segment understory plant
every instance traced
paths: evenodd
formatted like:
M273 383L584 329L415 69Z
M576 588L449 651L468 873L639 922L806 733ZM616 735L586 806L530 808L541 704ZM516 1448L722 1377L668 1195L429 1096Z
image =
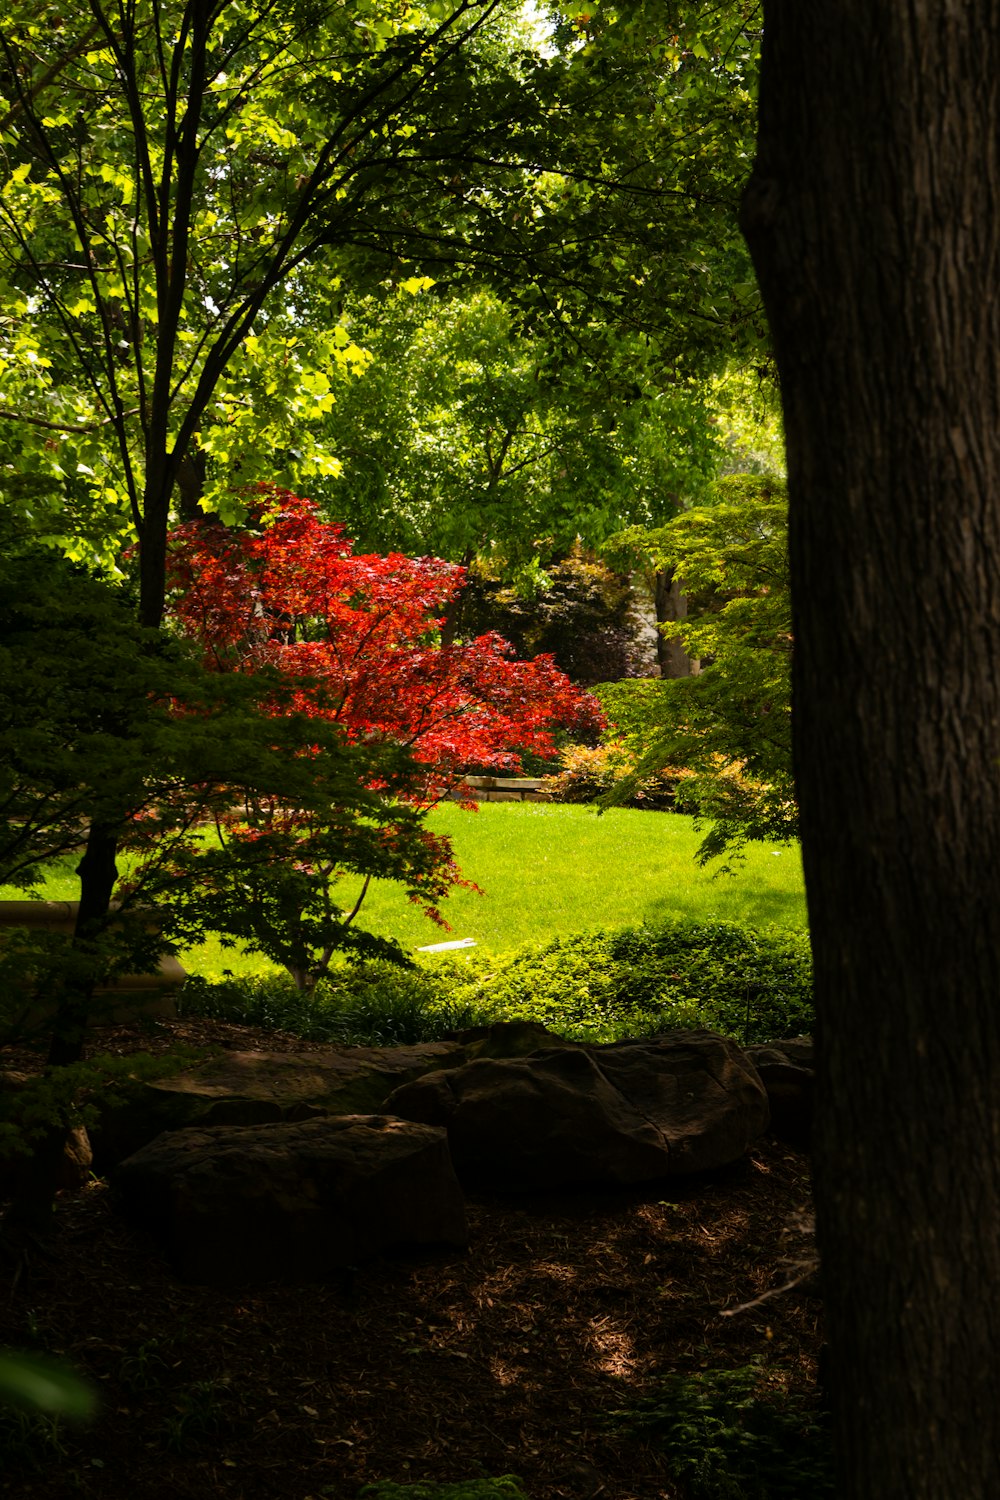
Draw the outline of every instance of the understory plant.
M438 1040L452 1031L491 1020L492 1010L451 995L445 983L421 968L406 969L387 961L370 960L332 968L308 994L297 988L288 976L275 974L210 982L192 976L185 985L180 997L181 1013L288 1032L308 1040L340 1045L391 1046Z
M453 1030L497 1020L531 1019L568 1038L598 1042L651 1035L676 1028L709 1028L745 1044L805 1033L812 1029L811 964L807 937L781 929L760 931L734 924L676 922L586 934L531 945L503 958L475 954L424 960L410 969L370 961L333 968L307 997L279 974L214 983L191 978L181 993L184 1012L285 1030L310 1039L344 1043L393 1044L437 1039Z
M686 1500L827 1500L834 1500L834 1481L830 1435L814 1404L789 1389L785 1380L754 1365L731 1370L711 1370L691 1376L675 1374L660 1378L656 1391L611 1416L613 1423L665 1452L673 1478L680 1482Z

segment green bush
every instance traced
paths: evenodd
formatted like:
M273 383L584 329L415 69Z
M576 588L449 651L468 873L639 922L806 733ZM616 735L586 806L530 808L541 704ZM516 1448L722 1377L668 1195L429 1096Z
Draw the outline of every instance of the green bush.
M811 960L807 936L782 929L755 930L733 924L674 922L562 938L486 964L470 964L467 979L454 995L477 1011L489 1007L498 1019L532 1018L569 1038L597 1041L643 1036L674 1028L708 1028L747 1044L802 1034L813 1026Z
M310 994L299 991L289 977L279 974L229 979L214 983L194 977L187 979L178 1002L182 1014L213 1018L289 1032L308 1040L340 1045L407 1045L439 1039L453 1029L479 1024L489 1018L466 1001L455 1001L432 975L418 969L408 969L377 960L339 968L318 983Z
M708 1028L747 1044L800 1034L812 1028L811 965L807 937L782 929L758 930L726 923L676 922L564 937L499 958L472 954L406 969L375 961L340 968L306 997L281 975L226 980L218 984L190 978L181 993L181 1012L291 1032L306 1039L341 1045L404 1045L439 1039L451 1031L496 1020L531 1019L566 1037L597 1042L650 1035L675 1028Z
M694 1376L672 1375L661 1380L658 1392L611 1416L612 1422L667 1454L673 1477L682 1483L688 1500L833 1500L833 1465L829 1434L815 1410L801 1397L767 1383L766 1373L756 1366L709 1372Z
M518 1480L510 1475L497 1478L480 1478L450 1483L421 1482L409 1484L401 1484L385 1481L367 1485L360 1490L358 1500L528 1500Z

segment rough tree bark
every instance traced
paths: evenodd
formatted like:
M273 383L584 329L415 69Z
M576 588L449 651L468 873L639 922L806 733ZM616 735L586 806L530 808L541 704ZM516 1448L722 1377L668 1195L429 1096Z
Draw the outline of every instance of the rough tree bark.
M762 283L780 367L787 430L795 636L795 754L816 975L820 1080L816 1191L844 1500L994 1500L1000 1489L1000 729L1000 5L899 0L767 0L758 160L744 203L744 225Z

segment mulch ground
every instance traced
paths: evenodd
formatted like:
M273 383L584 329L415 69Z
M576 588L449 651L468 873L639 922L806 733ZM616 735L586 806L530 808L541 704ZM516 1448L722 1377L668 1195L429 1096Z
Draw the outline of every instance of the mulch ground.
M516 1473L532 1500L673 1500L679 1496L660 1455L614 1425L609 1416L655 1388L657 1376L762 1363L792 1388L813 1392L820 1335L820 1303L802 1287L729 1317L720 1314L784 1283L801 1243L793 1224L809 1200L807 1161L801 1153L765 1136L742 1161L714 1176L630 1192L471 1198L469 1251L380 1260L324 1285L207 1289L177 1283L149 1238L118 1216L110 1189L99 1181L59 1199L53 1235L0 1290L0 1344L58 1352L91 1377L101 1392L101 1413L91 1426L50 1431L8 1413L0 1417L0 1489L12 1497L179 1500L219 1496L234 1500L352 1500L363 1482L448 1480ZM163 1029L160 1040L292 1051L303 1043L242 1027L188 1021ZM113 1050L149 1049L149 1041L120 1030L106 1039Z

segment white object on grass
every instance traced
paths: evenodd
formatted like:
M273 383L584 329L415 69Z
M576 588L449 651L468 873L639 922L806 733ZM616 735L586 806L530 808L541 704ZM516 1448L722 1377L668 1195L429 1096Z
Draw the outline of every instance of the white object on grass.
M469 938L451 941L420 947L415 951L426 952L440 952L468 948L476 945L476 940Z

